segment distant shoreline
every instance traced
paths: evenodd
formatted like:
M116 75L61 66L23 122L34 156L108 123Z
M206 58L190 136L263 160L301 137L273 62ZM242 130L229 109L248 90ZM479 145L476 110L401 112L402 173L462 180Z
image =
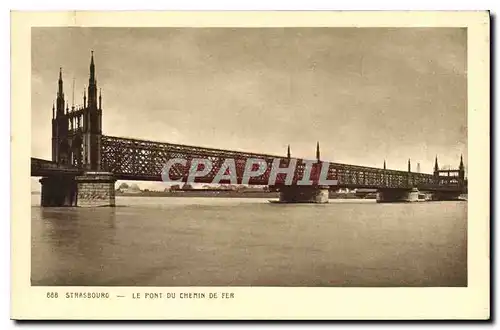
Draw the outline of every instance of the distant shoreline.
M128 192L126 193L117 191L115 196L120 197L201 197L224 198L279 198L279 192L253 191L214 190L178 190L176 191L170 191L166 192L156 191L142 191L135 193ZM360 196L353 193L343 193L329 192L329 199L375 199L375 195ZM42 193L38 191L32 191L31 195L39 195Z
M219 191L212 190L208 191L198 190L179 190L177 191L161 192L147 191L143 191L136 193L130 193L116 192L116 197L203 197L226 198L279 198L279 192L251 191L227 191L223 190ZM330 192L329 197L331 199L374 199L376 196L368 196L364 198L353 193L340 193Z
M235 198L239 197L250 198L275 198L279 197L279 193L273 192L256 191L248 192L226 191L213 191L191 190L162 192L148 191L143 191L136 193L130 193L116 192L116 197L208 197Z

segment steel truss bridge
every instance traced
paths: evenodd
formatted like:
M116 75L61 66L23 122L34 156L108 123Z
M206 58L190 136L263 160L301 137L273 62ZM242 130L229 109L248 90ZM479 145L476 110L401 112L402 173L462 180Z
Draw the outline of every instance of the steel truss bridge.
M287 167L291 158L274 155L209 148L102 135L101 140L101 171L112 172L117 180L162 181L162 171L168 160L178 158L187 160L187 165L175 164L170 168L169 176L173 180L186 182L189 172L191 159L200 158L210 160L213 166L207 175L195 178L195 182L204 183L211 183L226 159L233 159L236 165L237 183L241 184L246 164L248 159L261 159L267 164L267 168L262 175L250 178L248 184L253 185L268 185L273 161L279 159L280 167ZM329 163L327 175L327 180L337 180L337 185L330 187L332 189L342 188L399 189L417 188L421 190L438 191L451 191L464 190L467 182L454 174L457 170L442 170L433 174L429 174L337 163ZM61 164L32 157L31 170L31 176L70 175L82 174L85 169ZM296 159L297 163L291 185L295 185L303 178L307 159ZM310 176L314 184L318 184L318 180L321 164L315 161ZM275 185L279 186L285 183L286 175L281 173L277 175ZM229 180L221 180L220 183L230 183Z
M295 185L303 178L307 168L305 159L292 159L289 151L286 157L266 154L200 147L103 135L102 128L102 99L97 87L93 52L90 63L88 94L84 94L83 105L70 108L65 100L63 89L62 68L59 73L57 98L52 107L52 161L31 157L31 176L52 177L69 177L91 172L109 172L113 174L114 179L123 180L162 181L162 172L167 161L176 158L188 160L186 166L179 164L172 166L169 173L172 180L186 181L189 174L191 159L200 158L210 160L213 166L207 175L196 178L195 182L211 183L227 158L235 161L237 183L241 185L247 160L251 158L263 160L267 165L266 171L258 177L251 177L248 184L255 185L268 185L273 161L278 158L280 167L286 167L292 160L297 162L291 185ZM377 168L330 162L326 176L326 180L338 180L330 189L345 188L404 189L414 188L438 191L466 191L467 185L462 158L458 170L440 170L436 159L433 174L427 174L411 172L410 160L407 171L390 170L385 168ZM316 152L316 160L307 162L313 163L310 177L314 184L318 185L322 165L318 144ZM285 183L286 174L278 174L274 186L279 186ZM57 190L55 183L52 190Z

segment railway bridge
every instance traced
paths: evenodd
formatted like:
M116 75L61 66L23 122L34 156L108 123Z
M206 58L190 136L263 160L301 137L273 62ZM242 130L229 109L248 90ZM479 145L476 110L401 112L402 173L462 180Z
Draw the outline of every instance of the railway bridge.
M425 192L435 200L457 199L460 194L467 192L467 181L462 156L458 169L440 170L436 156L433 174L412 172L409 159L407 171L386 169L386 163L380 168L328 162L321 159L319 142L316 147L316 160L292 158L289 146L286 156L210 148L103 135L102 129L102 96L98 92L93 52L91 56L88 92L84 94L83 105L69 107L64 95L62 69L59 73L57 98L52 108L52 160L31 158L31 176L40 177L42 187L41 206L84 206L91 207L115 205L115 180L165 181L166 177L170 182L229 183L234 184L267 185L271 190L280 192L280 200L284 202L308 202L323 203L328 202L328 191L343 188L368 188L378 190L378 202L396 202L415 201L419 192Z

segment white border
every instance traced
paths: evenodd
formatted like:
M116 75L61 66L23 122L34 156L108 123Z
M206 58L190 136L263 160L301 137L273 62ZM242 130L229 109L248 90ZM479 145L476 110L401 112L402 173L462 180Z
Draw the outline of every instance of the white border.
M490 8L497 4L497 2L475 1L473 3L465 1L453 1L453 8L445 8L444 4L439 4L435 1L419 1L409 8L414 9L469 9ZM211 1L211 6L207 9L276 9L281 7L273 4L268 1L251 1L251 4L235 5L228 1ZM342 9L357 9L361 8L366 9L394 9L399 6L392 6L396 1L378 1L374 7L372 2L364 1L349 1L349 8L339 8ZM68 8L66 3L54 1L44 1L42 6L24 1L16 1L14 7L18 9L61 9ZM296 1L287 1L287 5L284 9L320 9L331 8L327 2L323 1L308 1L308 6L304 7ZM115 8L113 4L107 3L103 1L91 1L85 1L85 5L74 5L74 8L91 9L110 9ZM169 9L200 9L207 8L205 4L199 5L184 1L169 2ZM141 2L142 8L147 9L159 9L156 2L146 0ZM4 68L10 68L9 62L10 58L7 47L5 47L3 52ZM121 9L135 9L134 3L130 1L120 1ZM8 101L10 96L7 88L3 88L3 92L4 108L8 108ZM9 193L5 190L5 197L0 201L5 204L4 211L9 209L8 197ZM0 121L4 126L1 132L7 135L9 120ZM7 24L2 25L2 36L7 36L9 27ZM5 151L9 150L9 146L6 142L6 135L1 146ZM4 74L5 83L8 84L8 76ZM6 165L5 172L9 172L8 165ZM9 242L8 236L3 242ZM4 278L3 284L8 283ZM4 230L3 233L8 233L8 230ZM6 18L3 22L9 22Z

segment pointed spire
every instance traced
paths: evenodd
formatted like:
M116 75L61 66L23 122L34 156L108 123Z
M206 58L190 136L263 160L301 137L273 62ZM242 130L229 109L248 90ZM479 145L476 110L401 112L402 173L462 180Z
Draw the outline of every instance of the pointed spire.
M94 52L92 49L91 54L90 72L90 74L89 83L92 84L92 82L95 82L95 67L93 54Z
M102 102L101 89L99 89L99 109L102 109Z
M52 113L52 119L56 118L55 117L55 107L54 102L53 100Z
M75 77L73 77L72 86L72 110L74 110L75 106L74 100L75 88Z
M97 89L95 75L95 67L94 62L93 51L91 51L90 76L89 74L88 98L88 107L92 109L97 109L98 107L98 102Z
M434 172L438 172L439 170L438 162L438 158L436 154L434 168Z
M290 159L291 157L290 145L288 145L287 152L287 158Z
M383 169L386 170L386 161L384 158Z
M408 161L408 172L411 172L411 162L409 158Z
M59 75L58 86L58 97L64 97L63 91L63 87L62 72L62 67L60 67Z
M317 161L320 161L320 153L319 140L317 143L316 153L316 157Z
M462 153L460 158L459 173L459 178L462 180L466 179L465 178L465 169L463 161L463 157Z

